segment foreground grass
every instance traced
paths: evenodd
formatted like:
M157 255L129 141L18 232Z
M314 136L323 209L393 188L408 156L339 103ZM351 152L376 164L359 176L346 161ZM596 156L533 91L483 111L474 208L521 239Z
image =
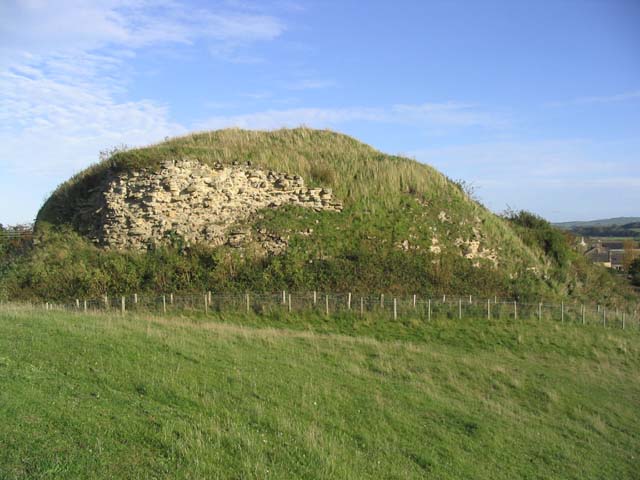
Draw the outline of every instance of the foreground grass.
M394 340L383 340L387 327L364 322L350 330L346 325L322 326L324 333L303 328L304 321L292 322L292 328L241 326L238 318L174 318L85 316L4 308L0 316L0 478L534 478L636 478L640 467L640 334L543 322L436 321L428 325L417 321L392 329Z

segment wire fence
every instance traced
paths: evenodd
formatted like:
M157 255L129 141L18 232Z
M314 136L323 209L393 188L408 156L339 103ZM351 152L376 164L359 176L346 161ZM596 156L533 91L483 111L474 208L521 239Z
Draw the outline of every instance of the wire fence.
M417 295L398 297L383 294L363 295L348 293L306 292L301 293L283 291L270 294L259 293L229 294L207 292L192 294L184 294L105 296L101 298L83 299L79 298L69 302L46 302L35 305L47 310L60 310L82 312L107 312L125 314L135 312L168 315L182 313L196 313L203 314L232 312L259 315L267 315L275 313L300 313L311 312L326 316L347 315L358 316L375 315L394 320L410 318L428 321L440 319L465 319L550 320L569 324L600 325L604 327L640 330L639 307L632 309L609 308L599 305L588 305L575 302L563 302L556 304L541 302L523 302L495 297L491 298L479 298L471 295L459 296L444 295L430 298Z

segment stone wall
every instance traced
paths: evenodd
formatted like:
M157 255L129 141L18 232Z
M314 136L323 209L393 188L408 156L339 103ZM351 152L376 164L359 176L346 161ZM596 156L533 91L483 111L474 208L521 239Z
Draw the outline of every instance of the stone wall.
M197 161L180 160L165 162L158 171L141 170L112 176L93 196L92 204L84 207L91 210L94 221L86 234L96 243L107 248L128 249L147 249L149 245L169 242L172 235L181 237L187 244L202 243L217 246L227 243L233 246L241 246L245 233L234 228L265 208L275 208L285 205L295 205L320 211L342 211L342 204L335 200L331 190L326 188L307 188L300 176L262 170L248 165L216 165L212 168ZM284 239L270 239L268 232L264 232L265 240L282 250Z

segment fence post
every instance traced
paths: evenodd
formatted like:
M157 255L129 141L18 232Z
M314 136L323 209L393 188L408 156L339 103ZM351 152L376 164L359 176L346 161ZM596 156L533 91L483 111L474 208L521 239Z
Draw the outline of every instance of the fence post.
M329 316L329 296L327 295L325 295L325 311L327 316Z
M606 307L603 307L603 325L606 329Z
M209 314L208 313L208 303L209 305L208 295L206 292L204 295L204 307L205 315Z
M174 303L174 294L172 293L171 292L169 296L170 304L171 305L175 304Z
M538 320L541 321L542 319L542 302L539 302L538 309Z
M164 294L162 297L163 311L163 313L166 314L166 297Z
M517 302L518 301L514 300L514 320L517 320L518 316L517 315Z
M250 295L248 292L246 295L246 310L247 314L250 313Z
M348 297L347 306L348 310L351 310L351 300L352 296L351 292L348 293Z
M364 300L362 296L360 298L360 312L361 316L364 316Z
M124 315L126 310L126 304L125 306L126 301L124 296L122 296L121 299L121 311L122 315Z
M624 331L625 327L625 312L623 312L622 315L622 328Z
M137 306L138 301L138 297L137 293L134 293L134 304L136 304Z
M582 324L585 325L585 307L583 304L581 307L581 310Z
M564 303L562 300L561 305L561 323L564 323Z
M394 296L393 303L393 314L394 320L397 320L397 300Z
M284 289L282 292L282 304L285 305L286 303L286 292Z
M291 297L291 293L289 293L288 296L288 312L290 313L292 310L292 304Z
M384 309L384 294L381 294L380 297L380 308L383 309Z
M87 302L86 298L83 302L83 308L84 312L87 312Z
M212 292L210 291L208 291L207 294L205 301L207 302L208 306L212 305Z
M470 305L473 304L472 299L472 295L469 295L469 303Z
M442 302L443 304L446 303L446 294L443 294L443 298Z
M428 321L431 321L431 300L429 297L428 302Z
M104 297L105 309L107 310L109 308L108 297L106 294Z
M459 319L462 319L462 300L460 297L459 302Z
M489 321L491 317L490 306L490 298L488 298L487 301L487 318Z
M79 311L80 306L80 302L79 299L76 299L75 302L77 311L78 309Z
M317 293L314 289L313 294L313 305L316 306L317 304Z

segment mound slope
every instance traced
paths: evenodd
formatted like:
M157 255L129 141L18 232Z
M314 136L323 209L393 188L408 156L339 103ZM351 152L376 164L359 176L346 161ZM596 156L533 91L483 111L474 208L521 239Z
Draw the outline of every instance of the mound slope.
M239 290L318 289L413 292L443 292L532 295L539 296L576 291L585 279L565 270L558 281L552 279L557 266L536 243L526 242L510 222L498 217L468 196L462 187L429 166L407 158L382 153L350 137L330 131L301 128L265 132L232 129L192 134L142 148L119 151L62 184L45 203L37 216L37 229L42 232L64 231L55 248L71 248L61 263L75 261L73 268L85 267L72 281L81 286L97 267L105 280L90 291L118 290L217 289ZM61 256L49 251L58 263ZM78 236L72 243L69 234Z

